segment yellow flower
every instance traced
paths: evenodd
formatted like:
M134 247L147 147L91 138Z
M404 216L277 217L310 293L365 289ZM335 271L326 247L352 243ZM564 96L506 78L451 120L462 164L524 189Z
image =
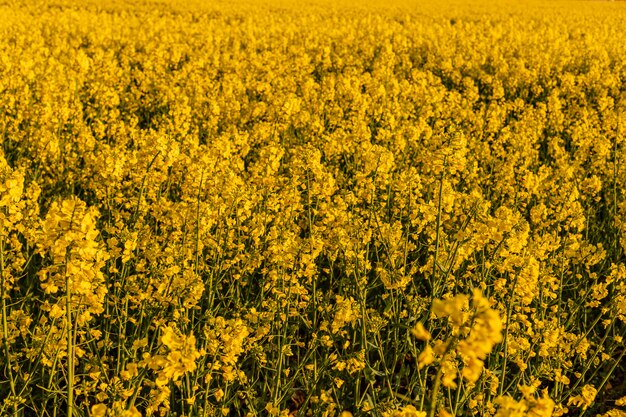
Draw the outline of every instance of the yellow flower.
M107 408L105 404L96 404L91 407L91 417L105 417L107 412Z
M454 417L453 414L448 411L444 408L440 408L438 412L438 417Z
M469 299L467 295L459 294L449 299L441 300L437 299L432 302L432 314L436 317L443 318L448 316L453 326L453 327L458 329L467 320L468 316L465 310L467 307Z
M427 413L424 411L420 411L416 409L414 405L408 405L401 407L399 410L395 410L387 415L390 417L426 417Z
M592 385L588 384L583 386L580 394L574 397L570 397L568 401L568 405L574 405L583 409L584 410L588 408L592 404L596 397L597 391Z
M526 412L528 408L526 404L523 400L519 402L515 400L511 397L507 395L496 398L495 402L498 406L498 410L494 417L526 417Z
M163 328L162 331L161 342L171 350L179 350L184 346L185 342L185 338L178 334L175 329L171 324L170 326Z
M476 290L473 295L472 302L473 307L476 311L468 336L459 342L457 350L463 360L465 366L462 371L463 377L470 382L476 382L482 371L484 360L496 344L502 341L502 335L501 333L503 326L502 322L497 312L489 307L488 300L482 296L480 292Z
M601 415L599 416L602 417L626 417L626 412L618 409L612 409Z
M141 413L138 410L135 406L133 406L128 410L124 410L121 417L142 417Z
M425 329L424 325L420 322L419 321L411 331L412 334L418 339L423 341L427 341L430 340L431 336L429 332Z
M555 408L555 404L553 400L548 397L547 390L544 390L542 397L534 400L526 400L530 402L530 409L528 412L528 417L551 417Z
M417 360L418 364L418 369L421 369L431 364L435 361L434 351L433 350L429 344L427 344L424 349L418 356Z

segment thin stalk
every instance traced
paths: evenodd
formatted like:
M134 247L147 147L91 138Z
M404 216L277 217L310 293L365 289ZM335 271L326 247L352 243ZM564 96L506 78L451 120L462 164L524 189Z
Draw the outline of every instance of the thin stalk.
M440 389L442 376L443 373L441 364L446 360L447 356L450 351L452 347L456 342L456 337L453 337L450 341L444 352L442 356L441 362L436 374L431 396L429 412L428 417L435 417L436 402L438 393Z
M435 279L437 270L438 258L440 242L441 219L442 209L442 200L444 177L445 168L447 160L447 155L444 158L442 171L440 175L439 182L439 191L437 207L436 230L435 249L433 265L431 288L432 292L431 297L433 300L436 297L435 290L439 288L436 285Z
M597 393L601 392L608 380L615 370L618 365L622 363L622 359L623 359L626 353L626 349L623 349L622 353L620 355L614 363L609 371L604 377L597 389ZM626 331L625 331L623 332L622 333L622 337L626 337Z
M507 319L505 327L503 345L503 358L502 371L500 380L499 395L503 395L504 391L506 369L508 360L508 340L509 328L511 320L512 312L514 303L513 303L515 296L515 292L518 280L519 274L516 274L515 278L511 292L511 298L508 304L507 311Z
M570 396L575 389L580 385L582 381L590 380L597 373L600 368L596 367L590 378L585 378L586 374L590 370L592 366L594 361L600 352L597 349L584 366L580 377L568 391L567 393L562 396L562 398L566 398ZM616 318L615 316L612 322L604 332L604 335L598 346L603 346L610 333L612 327ZM610 375L612 370L607 374Z
M155 155L152 160L148 163L145 174L142 179L140 190L135 210L131 218L131 229L134 230L139 213L142 199L145 188L145 184L150 170L152 166L161 152L160 149Z
M436 402L438 393L440 388L442 375L442 367L440 366L437 372L434 383L432 391L428 417L435 417ZM445 359L445 354L443 358Z
M613 142L614 147L613 152L613 208L613 221L614 231L618 230L617 223L617 188L618 166L618 153L617 155L618 147L618 137L620 134L620 125L618 121L617 133ZM615 231L614 236L614 253L618 254L619 246L619 233Z
M7 309L5 295L5 275L4 242L3 238L0 247L0 277L1 275L0 284L0 295L2 307L2 325L3 335L2 339L3 343L3 347L7 363L6 366L9 376L9 381L11 393L13 397L13 414L18 416L18 407L15 382L10 361L10 355L8 343L8 334Z
M199 250L200 216L200 208L202 184L203 184L204 170L202 172L198 189L197 199L196 214L196 225L195 248L195 273L198 274L199 260Z
M74 360L73 337L73 330L71 304L71 291L70 280L67 271L67 262L70 259L66 259L65 277L66 289L66 299L67 343L68 367L67 402L67 417L73 417L74 409Z

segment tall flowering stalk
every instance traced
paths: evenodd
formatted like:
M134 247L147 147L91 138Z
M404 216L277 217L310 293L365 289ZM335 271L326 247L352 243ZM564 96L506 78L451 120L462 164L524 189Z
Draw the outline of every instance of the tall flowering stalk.
M74 412L75 370L77 329L85 326L92 318L92 314L100 314L103 310L104 297L107 291L102 271L108 256L101 243L97 239L99 234L96 224L98 213L94 208L88 208L84 202L76 198L53 202L44 220L39 241L39 251L50 259L50 265L40 271L41 286L45 293L51 295L54 303L51 308L51 312L58 311L62 317L64 310L67 369L67 416L72 416Z

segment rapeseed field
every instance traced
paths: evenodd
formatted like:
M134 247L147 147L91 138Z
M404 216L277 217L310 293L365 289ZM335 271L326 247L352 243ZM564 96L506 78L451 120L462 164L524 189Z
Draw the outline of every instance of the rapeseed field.
M626 416L626 3L593 1L425 0L136 0L8 0L0 3L0 416L32 417L273 417Z

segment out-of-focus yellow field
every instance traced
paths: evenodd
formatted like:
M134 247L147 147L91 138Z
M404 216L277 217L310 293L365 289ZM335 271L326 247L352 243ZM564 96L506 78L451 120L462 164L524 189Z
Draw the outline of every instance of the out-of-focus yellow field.
M275 417L626 416L626 3L582 1L252 1L110 1L18 1L0 3L0 318L0 416L72 417L207 416Z

